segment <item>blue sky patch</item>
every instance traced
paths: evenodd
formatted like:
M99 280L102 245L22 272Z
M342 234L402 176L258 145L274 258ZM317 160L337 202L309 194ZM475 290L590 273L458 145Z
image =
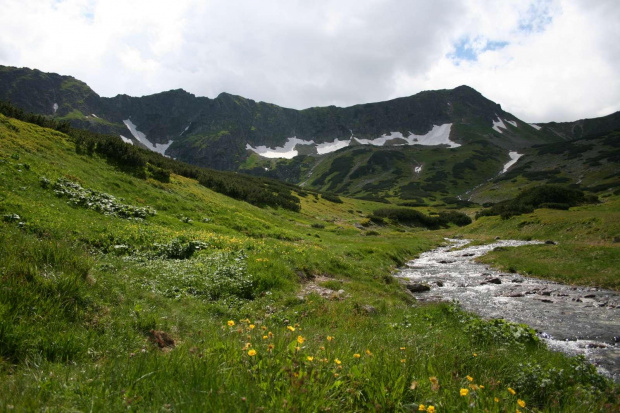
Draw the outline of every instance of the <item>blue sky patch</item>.
M496 41L477 39L472 39L466 36L455 43L453 52L446 56L451 59L458 65L460 61L477 61L478 55L486 51L490 51L499 50L507 46L510 42L502 41ZM485 45L481 47L482 43Z

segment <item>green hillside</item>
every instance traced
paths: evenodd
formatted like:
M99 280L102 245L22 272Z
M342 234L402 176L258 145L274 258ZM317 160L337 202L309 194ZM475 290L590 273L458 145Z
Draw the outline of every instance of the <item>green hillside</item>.
M411 257L440 243L444 234L469 231L467 226L434 231L387 219L380 226L367 218L385 204L347 198L339 199L289 187L285 189L235 174L221 175L189 167L124 144L124 152L109 138L68 130L70 135L0 115L0 410L115 411L370 411L420 411L422 405L430 411L486 410L515 411L519 399L531 410L584 412L618 408L618 388L595 373L593 367L545 349L529 328L507 325L502 330L449 304L418 304L389 274ZM256 202L249 192L237 193L243 180L260 189L298 198L298 209ZM477 222L471 231L483 234L488 217ZM502 231L490 224L492 235Z

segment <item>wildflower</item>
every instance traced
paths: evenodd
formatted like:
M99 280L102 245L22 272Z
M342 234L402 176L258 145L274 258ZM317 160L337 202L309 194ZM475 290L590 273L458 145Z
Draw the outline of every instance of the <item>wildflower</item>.
M270 338L273 337L273 333L270 331L269 330L268 335Z
M360 354L356 353L352 356L355 358L359 359L361 357Z
M325 347L324 346L320 346L319 349L323 351L325 350Z
M470 384L469 386L472 390L476 391L479 390L479 386L475 384Z
M477 357L477 353L473 353L473 357Z
M509 387L508 386L508 391L513 395L517 394L515 393L517 392L513 389Z
M311 362L313 361L314 357L310 356L307 356L307 360Z
M249 342L247 342L243 348L243 350L247 350L247 349L251 348L251 343Z
M368 356L372 356L373 355L371 351L368 349L367 348L366 353Z
M496 403L499 403L499 398L495 397L494 400Z
M472 377L468 375L466 377L468 381L472 382L473 381L473 377Z
M262 327L261 325L261 329L263 330L267 330L267 327L263 325Z
M400 350L403 351L407 348L405 347L400 347Z
M463 396L467 396L469 394L469 390L464 388L461 388L460 391L460 395Z
M517 403L520 407L525 408L526 404L524 400L519 399L518 398Z
M295 349L296 352L300 351L300 347L298 346L296 346Z
M252 349L248 351L248 355L253 357L254 356L257 354L256 350Z
M484 389L484 385L480 385L479 387L480 389Z
M406 359L401 359L400 361L401 363L405 363L406 361Z
M305 340L305 338L300 335L297 337L297 341L299 344L303 344Z
M288 327L287 325L287 329L292 332L296 331L295 330L295 328L289 325Z
M333 336L327 336L327 340L331 342L334 338Z
M334 377L337 377L335 378L339 377L339 374L338 373L334 373Z
M268 339L268 337L269 336L266 335L262 336L262 339Z
M250 329L254 329L255 327L255 325L254 324L250 324L249 327Z
M227 325L231 327L235 325L235 322L233 320L229 320L227 323Z
M428 406L427 411L427 412L431 413L435 413L435 411L436 411L434 406Z
M418 410L421 411L426 411L426 409L425 405L421 404L420 403Z
M275 347L271 342L268 346L268 351L271 352Z
M434 377L430 377L429 380L431 383L431 390L434 391L438 391L440 386L437 378L433 376Z
M340 360L336 358L334 361L338 366L339 364L340 366L341 362Z

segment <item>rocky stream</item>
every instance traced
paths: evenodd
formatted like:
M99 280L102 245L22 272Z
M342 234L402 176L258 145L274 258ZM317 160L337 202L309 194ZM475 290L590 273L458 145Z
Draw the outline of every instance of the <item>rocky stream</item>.
M598 368L599 372L620 382L620 293L596 288L579 287L528 277L515 273L500 272L474 260L497 247L516 247L532 244L540 244L540 241L523 241L501 240L485 245L466 246L471 241L460 239L449 239L447 245L422 254L419 258L411 261L397 274L420 301L458 301L462 308L489 319L499 318L531 326L546 343L549 348L573 355L583 355Z

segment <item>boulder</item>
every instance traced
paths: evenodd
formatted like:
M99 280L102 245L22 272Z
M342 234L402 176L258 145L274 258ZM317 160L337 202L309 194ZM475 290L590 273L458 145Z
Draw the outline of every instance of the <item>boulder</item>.
M406 289L413 293L418 293L427 292L431 289L429 285L418 283L414 283L410 284L406 284Z

